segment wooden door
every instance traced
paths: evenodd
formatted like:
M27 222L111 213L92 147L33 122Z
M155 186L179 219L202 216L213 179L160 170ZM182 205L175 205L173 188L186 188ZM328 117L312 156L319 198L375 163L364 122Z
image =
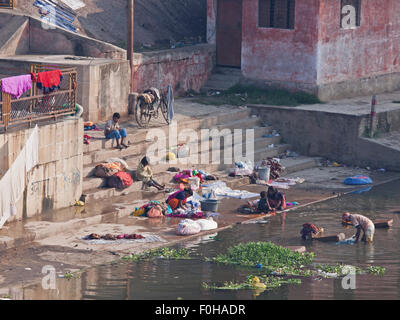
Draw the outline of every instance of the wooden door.
M216 35L217 47L217 64L222 66L241 67L241 58L242 36L242 0L218 0L217 17L217 31Z

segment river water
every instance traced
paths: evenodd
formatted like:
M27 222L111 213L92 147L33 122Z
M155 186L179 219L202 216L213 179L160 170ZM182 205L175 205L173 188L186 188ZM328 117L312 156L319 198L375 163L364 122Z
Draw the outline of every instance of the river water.
M177 247L190 247L192 259L171 261L161 259L131 263L124 262L92 268L83 273L79 279L57 279L57 285L59 289L57 294L46 294L46 298L57 299L68 297L70 299L173 299L195 300L230 299L355 299L400 299L400 293L400 181L376 187L369 191L359 194L350 194L271 218L264 224L251 224L239 225L211 236L204 236L200 241L184 243ZM205 261L204 257L212 257L219 253L225 252L229 246L248 241L271 241L279 245L290 246L305 245L308 252L315 252L315 263L331 264L342 263L365 268L371 265L385 267L386 271L384 276L366 275L356 275L356 290L343 290L341 279L327 279L316 276L309 278L303 278L300 285L283 285L279 288L265 291L257 295L251 290L208 290L202 288L202 283L221 284L225 281L243 281L255 270L243 269L236 267L220 265ZM342 244L302 241L299 233L302 223L309 222L324 227L327 233L345 232L348 238L356 232L354 228L345 230L341 225L341 214L345 211L363 214L373 219L394 218L394 226L389 229L376 229L374 244ZM42 290L38 285L30 289L34 291ZM59 292L63 290L68 290L68 296Z

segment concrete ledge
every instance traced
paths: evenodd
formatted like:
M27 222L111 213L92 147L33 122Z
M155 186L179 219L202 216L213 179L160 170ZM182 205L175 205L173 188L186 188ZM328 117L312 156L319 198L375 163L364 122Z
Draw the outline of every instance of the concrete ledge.
M317 87L317 95L321 100L326 101L345 98L377 94L394 91L400 89L400 73L396 72L397 73L392 73L380 75L375 75L368 77L359 79L323 84L319 84Z

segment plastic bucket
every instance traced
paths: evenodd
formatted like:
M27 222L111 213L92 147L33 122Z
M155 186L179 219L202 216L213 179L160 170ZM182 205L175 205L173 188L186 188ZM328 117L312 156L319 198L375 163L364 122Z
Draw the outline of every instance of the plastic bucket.
M208 199L206 200L201 200L201 210L204 211L208 211L217 212L218 210L218 205L219 201L218 200Z
M269 181L270 177L270 167L259 167L257 170L257 172L259 180L268 181Z

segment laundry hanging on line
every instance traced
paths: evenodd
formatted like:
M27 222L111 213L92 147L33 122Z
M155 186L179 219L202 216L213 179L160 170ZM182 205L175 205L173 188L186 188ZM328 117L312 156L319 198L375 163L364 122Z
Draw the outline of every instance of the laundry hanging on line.
M61 81L63 80L63 76L60 70L52 70L54 71L50 71L42 72L38 73L36 79L38 89L42 89L45 94L52 92L57 89L60 89Z
M5 78L4 77L1 81L1 88L2 92L9 94L15 99L19 99L25 92L31 89L32 85L31 75L27 74L29 75L23 75Z

